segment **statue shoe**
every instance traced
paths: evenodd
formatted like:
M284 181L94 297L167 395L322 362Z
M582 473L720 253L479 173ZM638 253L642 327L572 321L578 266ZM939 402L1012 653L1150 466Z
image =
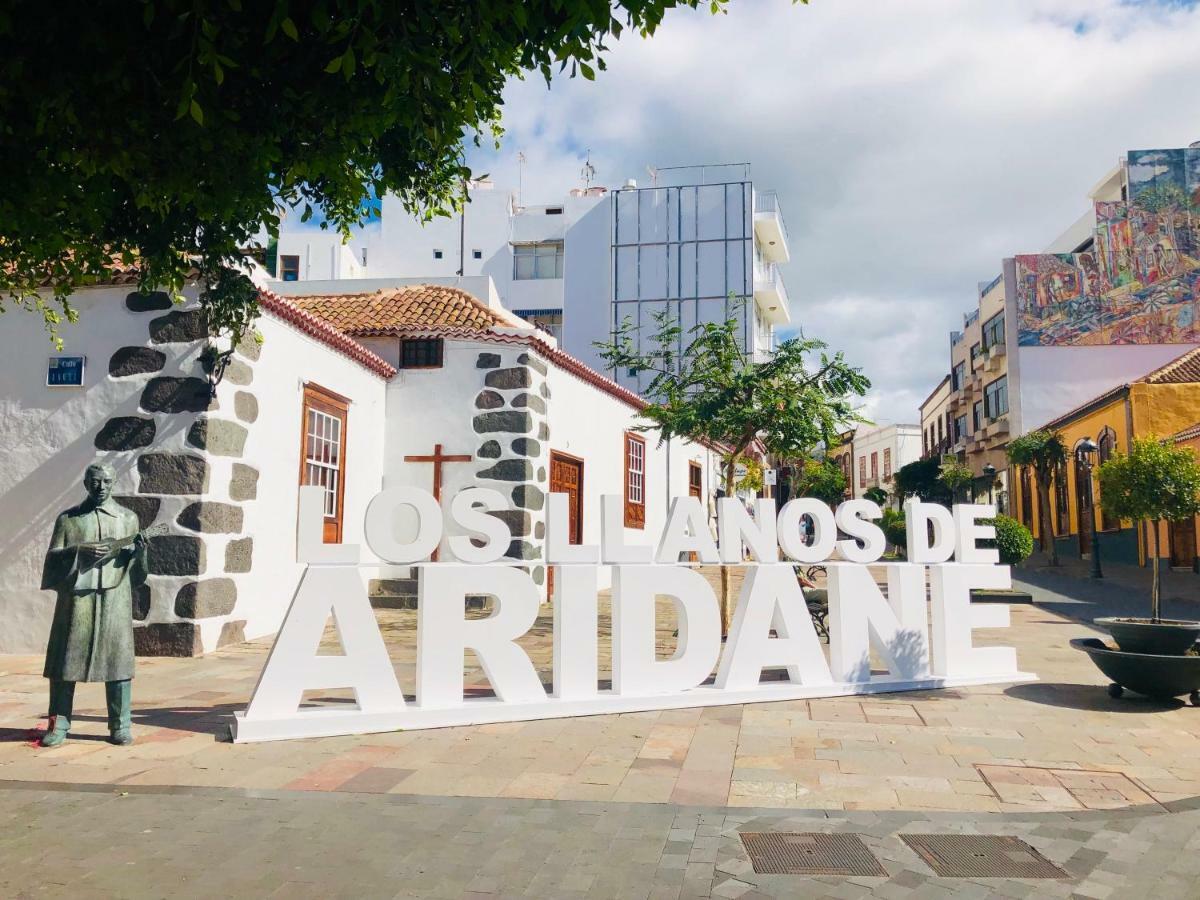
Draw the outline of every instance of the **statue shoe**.
M65 741L68 733L68 727L59 727L56 725L45 733L39 742L41 747L52 747L60 745Z
M129 745L133 743L133 738L130 729L126 728L121 728L110 732L109 742L115 745Z

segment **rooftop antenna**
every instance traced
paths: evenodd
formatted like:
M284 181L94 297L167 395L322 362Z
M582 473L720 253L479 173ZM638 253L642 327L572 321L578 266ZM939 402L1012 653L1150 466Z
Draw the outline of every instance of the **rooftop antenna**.
M590 163L590 148L586 152L585 162L581 172L581 177L583 181L585 191L590 189L594 177L596 173L596 168Z
M518 179L517 206L521 208L523 200L523 177L526 161L526 157L523 151L518 151L517 156L519 171Z
M654 166L647 164L646 170L651 179L652 186L657 186L658 171Z

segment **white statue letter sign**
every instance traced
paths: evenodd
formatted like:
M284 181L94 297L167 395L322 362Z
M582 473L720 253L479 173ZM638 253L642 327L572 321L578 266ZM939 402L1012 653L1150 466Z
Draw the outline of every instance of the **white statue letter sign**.
M234 740L244 742L935 688L1028 680L1010 646L973 646L972 629L1008 626L1007 606L972 604L971 588L1009 588L1009 569L978 541L994 537L991 506L908 504L910 562L885 564L881 585L867 568L884 550L877 505L851 500L835 511L810 498L795 499L776 512L772 500L759 500L751 516L738 502L722 501L715 542L698 501L684 497L673 504L656 547L627 544L620 523L621 497L602 497L604 526L594 546L566 542L566 494L549 497L545 558L554 571L552 672L540 673L518 641L534 626L544 598L529 573L499 558L510 539L502 520L487 514L505 507L505 499L493 490L469 489L440 505L430 494L412 488L384 491L371 501L364 525L365 546L322 544L322 487L303 487L301 493L296 552L304 573L247 709L235 717ZM368 599L363 571L401 565L417 571L418 597L415 674L410 685L400 684ZM829 654L818 639L792 565L828 560ZM728 639L722 644L717 599L707 580L691 567L721 561L747 569ZM659 597L671 601L678 617L678 647L672 659L660 659L655 652L655 602ZM612 570L612 658L598 658L598 591L601 565ZM463 663L468 648L477 657L495 696L465 697ZM303 707L305 691L351 690L355 703ZM449 562L425 562L440 542L448 521L454 525ZM341 644L341 654L319 653L319 643L332 616ZM466 616L466 597L490 596L490 615ZM600 673L611 670L611 686L601 686ZM812 523L807 539L800 529L803 519ZM686 553L697 563L677 563Z

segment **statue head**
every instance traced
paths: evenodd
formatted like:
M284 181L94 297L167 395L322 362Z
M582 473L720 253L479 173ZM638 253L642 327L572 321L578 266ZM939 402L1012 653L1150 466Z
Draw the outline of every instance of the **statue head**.
M93 463L86 468L84 476L84 485L90 499L97 504L103 503L111 496L113 484L115 480L115 473L112 467L106 463Z

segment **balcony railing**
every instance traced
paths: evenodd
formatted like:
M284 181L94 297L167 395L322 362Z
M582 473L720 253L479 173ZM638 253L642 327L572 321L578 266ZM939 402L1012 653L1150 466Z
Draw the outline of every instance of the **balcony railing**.
M790 240L778 197L777 191L767 191L763 192L755 192L754 201L754 214L774 214L778 221L780 231L785 243L790 246Z

